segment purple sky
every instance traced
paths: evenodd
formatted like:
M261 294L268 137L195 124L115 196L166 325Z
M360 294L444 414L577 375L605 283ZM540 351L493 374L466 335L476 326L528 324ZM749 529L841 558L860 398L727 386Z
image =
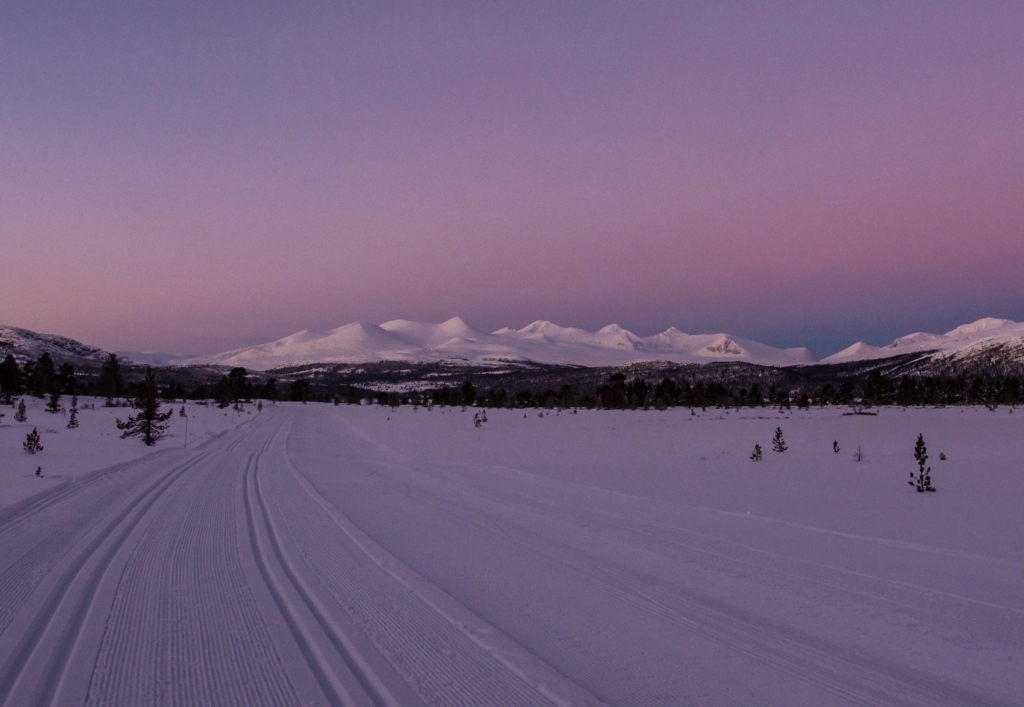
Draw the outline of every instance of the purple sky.
M1024 320L1024 10L1022 2L817 2L777 3L312 3L169 3L6 2L0 12L0 323L63 334L107 348L205 353L355 321L463 319L487 330L543 319L593 329L614 321L643 336L674 326L691 333L723 331L781 346L807 345L820 357L861 339L877 345L917 329L940 332L985 315Z

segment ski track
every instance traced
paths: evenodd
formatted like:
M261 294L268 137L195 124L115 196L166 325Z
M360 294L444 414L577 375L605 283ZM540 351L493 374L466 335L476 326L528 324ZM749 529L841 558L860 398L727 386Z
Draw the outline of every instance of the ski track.
M344 534L339 534L335 519L311 497L301 498L283 492L282 485L295 482L283 475L277 486L282 492L275 495L282 500L282 517L289 519L289 530L307 565L321 584L380 653L386 656L427 705L550 705L559 702L558 698L546 693L542 686L527 680L484 651L419 593L389 572ZM284 466L299 474L286 456L280 455Z
M353 705L375 707L751 704L897 706L1014 704L1003 683L990 693L971 683L812 629L814 619L786 621L770 602L831 616L830 611L921 626L922 641L943 640L955 629L1020 651L1021 609L806 558L776 555L749 534L749 524L770 521L696 508L645 506L643 500L500 467L410 459L375 441L327 408L275 407L191 450L165 450L91 474L0 514L0 705ZM948 562L985 564L995 591L1016 581L1021 567L980 557L950 556ZM936 549L880 542L884 552L903 557L943 557ZM830 543L868 544L875 539L838 536ZM811 527L779 531L826 537Z
M968 609L958 603L974 603L989 622L1012 619L1002 638L1019 651L1021 625L1011 608L868 576L855 576L860 583L851 587L842 570L822 565L816 569L827 573L828 582L791 571L796 560L787 559L788 566L749 561L758 551L715 537L720 549L715 553L680 541L666 530L683 531L624 514L614 520L590 500L574 497L558 502L565 488L550 482L535 495L525 493L517 482L510 491L486 476L482 467L446 468L407 458L384 467L376 459L396 455L352 429L365 449L351 454L366 457L362 482L372 494L392 490L397 504L413 495L415 504L446 517L435 524L464 527L454 535L475 538L491 552L507 558L525 558L534 567L545 564L563 578L575 575L588 593L606 592L619 607L633 607L638 624L650 618L677 626L681 636L697 637L715 644L730 654L749 658L747 670L766 669L765 682L791 686L804 684L811 688L805 704L828 703L872 705L1017 704L1014 699L963 685L942 675L876 655L869 655L696 591L632 564L612 559L593 549L609 545L609 539L635 550L672 544L676 553L659 552L654 562L691 563L708 570L707 561L695 562L694 556L713 554L727 565L740 566L744 576L754 575L768 591L779 585L792 594L849 602L855 610L875 610L890 602L926 625L941 623L942 612L963 615ZM571 677L591 671L576 652L544 644L557 632L549 625L541 636L519 633L521 640L539 651L551 665ZM468 605L512 634L530 621L528 605L517 618L516 596L508 596L500 614L493 614L497 601L488 607ZM618 704L653 704L664 701L663 694L646 701L640 693L604 692L590 683L596 694ZM720 692L710 685L697 701L716 703L745 703L731 691ZM919 596L895 597L893 591L937 595L922 602ZM585 640L578 633L561 637L564 642ZM901 552L932 551L928 548L900 547ZM459 580L463 587L471 586L468 577ZM694 674L693 683L700 684L701 676Z

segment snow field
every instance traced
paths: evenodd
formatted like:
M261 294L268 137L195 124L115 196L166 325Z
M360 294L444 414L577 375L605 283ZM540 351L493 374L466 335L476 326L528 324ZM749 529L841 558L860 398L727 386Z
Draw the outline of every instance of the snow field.
M120 463L128 462L162 449L185 446L185 420L177 414L183 404L188 415L188 443L190 447L210 437L231 429L257 412L249 405L244 413L193 403L164 404L161 410L174 409L167 436L153 447L147 447L137 439L121 439L115 422L117 418L123 420L136 412L130 407L105 407L103 398L79 396L79 428L67 430L68 414L45 412L46 401L25 395L27 419L21 423L14 421L15 407L0 406L4 416L0 421L0 509L20 502L40 492L82 477L88 473ZM44 450L34 455L25 454L22 447L25 437L34 428L38 429ZM63 396L61 402L66 409L70 407L71 396ZM36 468L42 466L42 479L35 476Z
M473 410L283 404L229 422L214 408L196 412L203 441L184 449L172 438L137 456L38 493L0 511L0 705L42 704L395 705L1011 705L1024 693L1024 552L1021 547L1021 411L884 409L878 416L843 417L843 411L582 411L578 413L490 410L483 429L473 428ZM938 494L917 494L907 484L917 432L925 433ZM79 442L102 467L105 425L83 426ZM780 425L790 450L776 455L769 443ZM756 441L766 450L760 464L747 459ZM868 457L858 464L849 455L859 443ZM138 441L112 438L118 446L146 448Z

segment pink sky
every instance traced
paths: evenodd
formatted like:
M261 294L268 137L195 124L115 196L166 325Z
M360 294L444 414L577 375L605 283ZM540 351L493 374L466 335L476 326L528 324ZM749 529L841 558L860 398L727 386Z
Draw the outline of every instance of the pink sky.
M271 339L302 329L398 318L440 321L456 314L485 330L543 319L592 329L614 321L644 336L674 326L692 333L724 331L782 346L808 345L823 356L861 338L877 344L914 330L942 331L986 315L1024 320L1024 6L1019 3L790 3L784 11L767 4L602 3L406 4L350 11L323 4L266 3L184 8L180 2L127 11L118 4L32 3L3 11L0 37L0 323L63 334L107 348L204 353Z

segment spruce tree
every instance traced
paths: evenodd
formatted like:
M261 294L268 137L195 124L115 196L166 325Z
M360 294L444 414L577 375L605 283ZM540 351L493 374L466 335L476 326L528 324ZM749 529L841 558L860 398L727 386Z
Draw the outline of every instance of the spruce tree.
M43 451L43 446L40 441L40 436L36 428L33 428L32 432L27 434L23 446L24 451L29 454L34 454Z
M136 396L131 400L131 407L139 411L136 415L129 417L124 423L120 419L116 420L117 429L122 430L121 439L133 436L141 437L144 443L149 447L154 444L165 435L168 427L167 421L171 416L173 409L161 414L154 374L151 367L147 367L145 381L139 385Z
M761 461L763 456L761 447L759 444L755 444L754 452L749 456L751 460L756 462Z
M782 432L780 427L778 427L772 441L772 445L773 451L781 453L786 451L788 448L785 443Z
M79 425L77 417L78 409L77 405L78 401L77 395L72 397L72 398L67 427L69 429L76 429Z
M912 472L910 474L911 479L908 483L915 488L919 492L934 492L936 489L931 486L930 471L930 467L925 468L928 457L927 449L923 438L923 434L919 434L915 445L914 456L918 464L919 468L917 476Z
M27 419L27 413L25 403L23 397L19 402L17 410L14 417L15 421L20 422L25 422Z

